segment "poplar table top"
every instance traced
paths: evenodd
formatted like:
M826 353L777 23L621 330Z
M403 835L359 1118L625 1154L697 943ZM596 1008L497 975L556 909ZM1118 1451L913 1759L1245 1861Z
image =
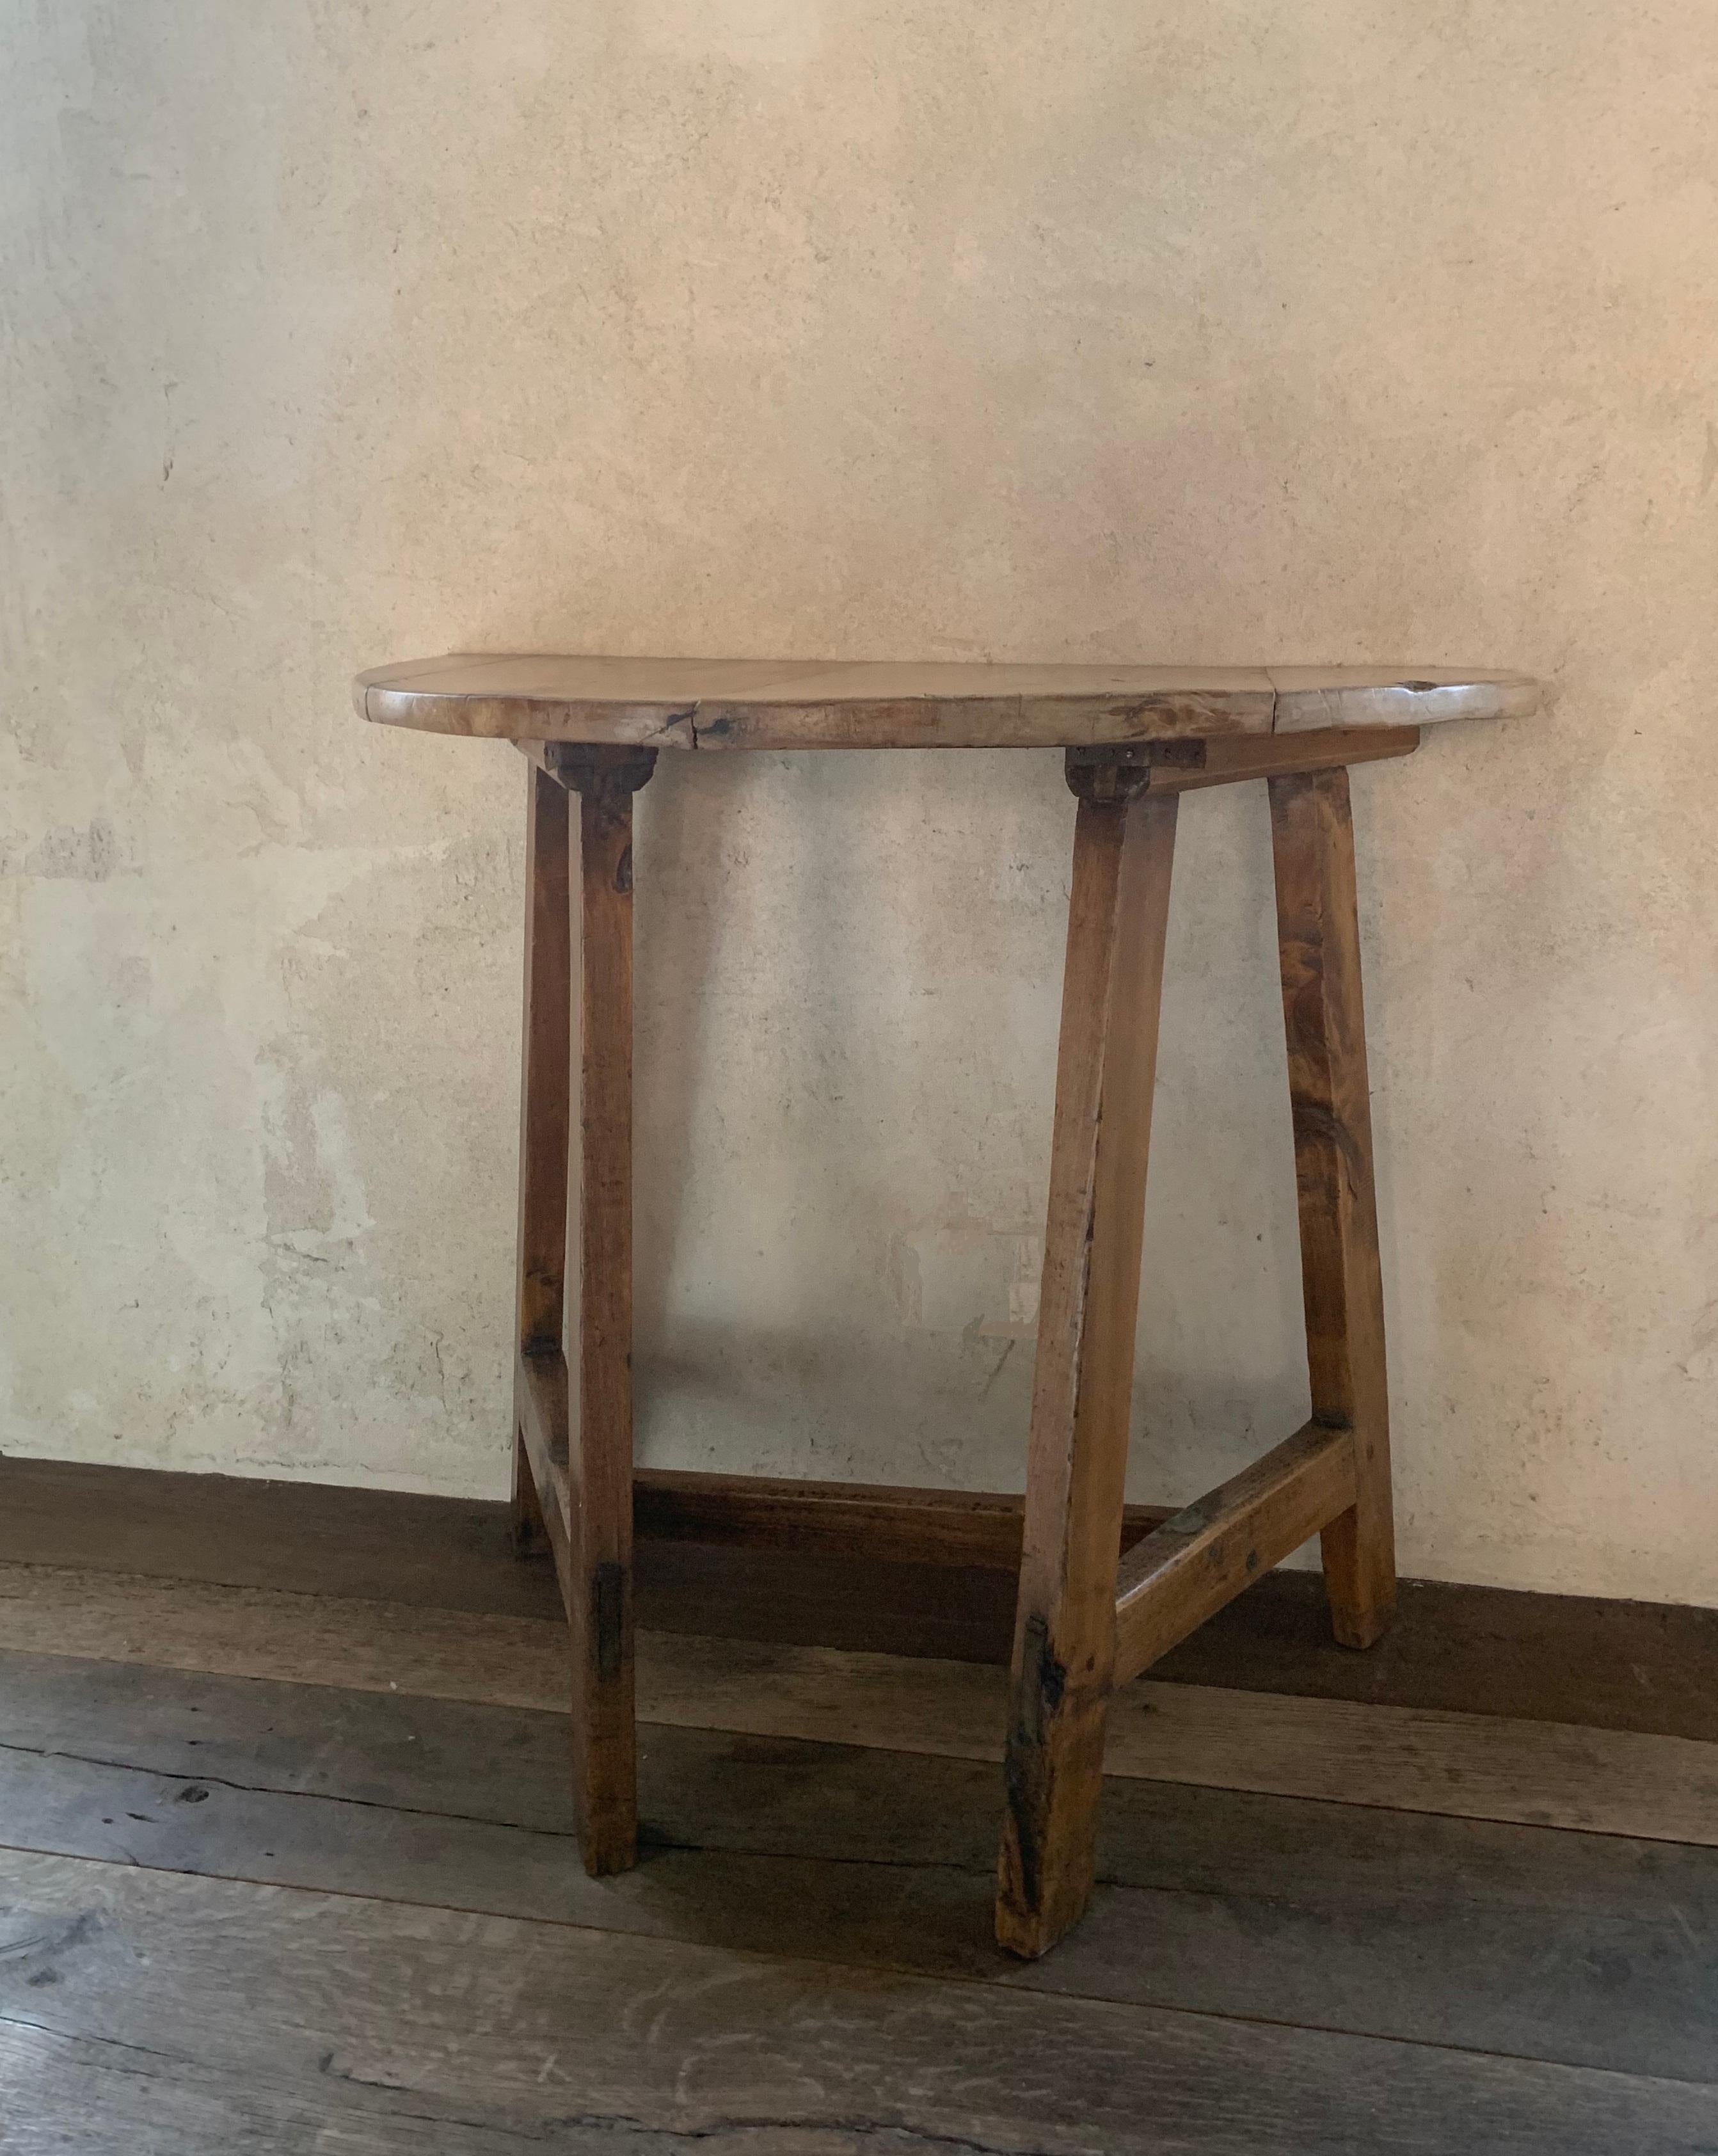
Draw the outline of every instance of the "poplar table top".
M371 721L455 736L668 749L777 750L925 747L1095 747L1153 740L1291 734L1337 729L1413 729L1443 721L1526 716L1538 706L1540 685L1521 673L1457 669L1277 666L1215 667L786 660L458 654L381 667L357 676L353 696L360 715Z

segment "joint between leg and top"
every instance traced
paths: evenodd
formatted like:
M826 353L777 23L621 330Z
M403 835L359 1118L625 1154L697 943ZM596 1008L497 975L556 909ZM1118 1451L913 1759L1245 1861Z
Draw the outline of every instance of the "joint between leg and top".
M1413 754L1420 743L1418 727L1323 728L1281 736L1223 735L1074 747L1064 752L1068 783L1081 797L1115 799L1130 792L1178 793L1280 776L1320 772Z
M527 740L516 744L530 762L563 789L582 795L597 794L621 797L638 792L654 774L658 754L655 748L550 741Z

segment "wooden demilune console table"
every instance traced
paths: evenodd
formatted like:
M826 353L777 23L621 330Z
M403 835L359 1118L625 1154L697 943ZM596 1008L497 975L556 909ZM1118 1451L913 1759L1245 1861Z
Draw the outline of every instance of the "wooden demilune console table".
M998 1941L1018 1955L1039 1955L1079 1917L1090 1894L1108 1697L1315 1532L1337 1640L1364 1649L1388 1623L1396 1591L1382 1320L1347 766L1412 752L1426 723L1530 714L1539 692L1523 675L1320 670L848 664L456 655L373 670L355 685L362 715L382 723L513 741L528 759L528 849L518 1272L515 1503L522 1541L551 1548L571 1624L575 1792L585 1865L599 1875L631 1866L637 1850L631 1563L634 1534L865 1552L1019 1566L997 1916ZM1025 1498L634 1471L632 1401L632 800L662 752L1059 746L1078 804ZM1256 778L1268 781L1300 1212L1312 1419L1251 1467L1179 1512L1141 1522L1123 1502L1164 938L1179 793ZM575 1187L576 1344L566 1348L568 1185Z

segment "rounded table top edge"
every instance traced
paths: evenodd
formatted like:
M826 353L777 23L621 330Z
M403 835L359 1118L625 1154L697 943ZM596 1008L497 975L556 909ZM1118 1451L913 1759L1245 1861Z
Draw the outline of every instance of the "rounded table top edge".
M368 670L352 681L354 708L367 721L455 736L664 748L794 749L929 746L1088 747L1155 738L1393 727L1529 716L1541 705L1541 685L1528 674L1496 670L1354 667L972 666L955 663L906 666L844 663L584 660L526 654L454 654ZM677 674L690 689L704 672L723 693L669 696L647 680L651 671ZM647 677L629 691L623 678L602 684L577 678L587 668ZM753 689L720 677L748 671L783 677ZM535 687L507 679L522 669L538 679Z

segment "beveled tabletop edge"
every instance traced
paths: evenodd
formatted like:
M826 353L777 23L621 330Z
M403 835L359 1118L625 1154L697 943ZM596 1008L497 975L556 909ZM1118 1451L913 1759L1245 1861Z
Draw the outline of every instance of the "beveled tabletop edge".
M883 747L1096 746L1151 738L1389 727L1529 716L1540 705L1540 684L1525 675L1474 670L1290 666L1216 668L1117 665L662 660L521 654L454 654L375 669L356 677L353 700L361 716L375 722L474 737L548 740L666 748L767 750Z

